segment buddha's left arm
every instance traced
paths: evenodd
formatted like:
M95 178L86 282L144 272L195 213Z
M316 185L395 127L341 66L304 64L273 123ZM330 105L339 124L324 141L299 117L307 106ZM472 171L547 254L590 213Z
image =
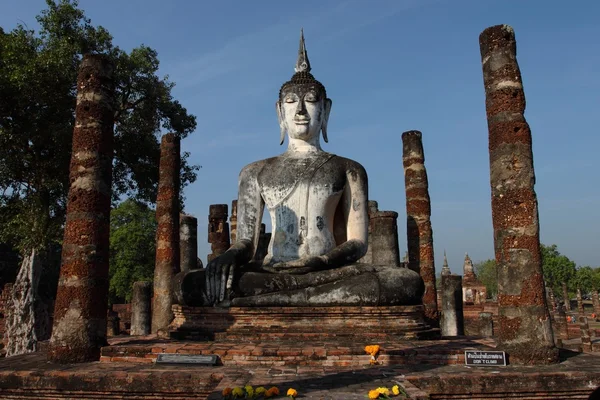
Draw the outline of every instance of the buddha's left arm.
M347 227L346 231L347 241L338 246L324 256L328 267L332 268L350 264L357 261L364 256L367 250L368 236L368 226L369 222L368 213L368 178L365 170L361 165L356 163L349 168L347 172L347 180L341 200Z

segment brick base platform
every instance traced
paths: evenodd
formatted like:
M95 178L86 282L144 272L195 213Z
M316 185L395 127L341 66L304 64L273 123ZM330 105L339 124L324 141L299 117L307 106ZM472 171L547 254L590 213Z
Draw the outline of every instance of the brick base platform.
M561 364L531 367L510 366L504 367L468 367L460 364L448 365L421 364L417 365L386 365L342 367L310 366L291 368L276 366L198 366L147 364L120 362L99 362L71 365L54 365L47 363L45 354L37 353L0 360L0 398L4 400L59 399L83 400L118 399L148 400L153 399L201 399L220 400L223 388L248 385L269 387L277 386L283 394L276 399L284 399L287 388L295 388L300 394L300 399L339 400L364 400L369 390L381 386L400 385L412 400L442 399L586 399L600 383L600 355L561 352Z
M380 365L415 365L419 364L438 365L464 364L464 350L493 350L491 339L481 339L473 340L467 339L424 341L369 342L335 341L297 341L293 343L286 341L248 341L240 344L230 341L220 342L199 342L159 340L152 336L142 338L121 337L110 339L111 346L103 347L101 353L101 362L155 363L158 354L217 355L221 365L230 366L262 367L267 366L299 371L314 367L359 367L369 366L371 356L365 353L364 346L371 344L379 344L381 349L376 361Z
M233 340L237 341L256 340L296 340L309 339L326 340L330 338L340 339L379 340L422 339L436 339L440 337L439 329L432 329L424 322L423 306L355 307L270 307L250 308L236 307L226 308L204 307L189 307L174 305L173 310L175 318L170 327L170 336L175 339L208 340Z

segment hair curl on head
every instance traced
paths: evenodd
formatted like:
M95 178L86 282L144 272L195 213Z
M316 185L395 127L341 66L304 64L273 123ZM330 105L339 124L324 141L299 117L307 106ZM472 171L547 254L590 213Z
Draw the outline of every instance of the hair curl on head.
M305 71L301 71L294 74L290 81L284 83L281 88L279 92L279 98L281 99L284 89L294 86L303 85L307 85L311 84L316 86L317 90L321 92L323 99L327 98L326 90L323 84L322 84L317 80L314 77L310 72Z

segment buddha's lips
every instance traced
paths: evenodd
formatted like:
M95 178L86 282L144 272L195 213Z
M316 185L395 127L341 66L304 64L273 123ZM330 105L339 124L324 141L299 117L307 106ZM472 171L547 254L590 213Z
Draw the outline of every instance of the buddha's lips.
M294 122L298 125L308 125L310 123L310 119L301 119L303 120L294 119Z

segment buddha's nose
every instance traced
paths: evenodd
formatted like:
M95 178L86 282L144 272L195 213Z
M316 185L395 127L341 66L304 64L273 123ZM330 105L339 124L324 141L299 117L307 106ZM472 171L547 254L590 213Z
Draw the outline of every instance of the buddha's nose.
M296 111L296 115L306 115L307 113L304 101L302 100L301 99L298 103L297 109Z

